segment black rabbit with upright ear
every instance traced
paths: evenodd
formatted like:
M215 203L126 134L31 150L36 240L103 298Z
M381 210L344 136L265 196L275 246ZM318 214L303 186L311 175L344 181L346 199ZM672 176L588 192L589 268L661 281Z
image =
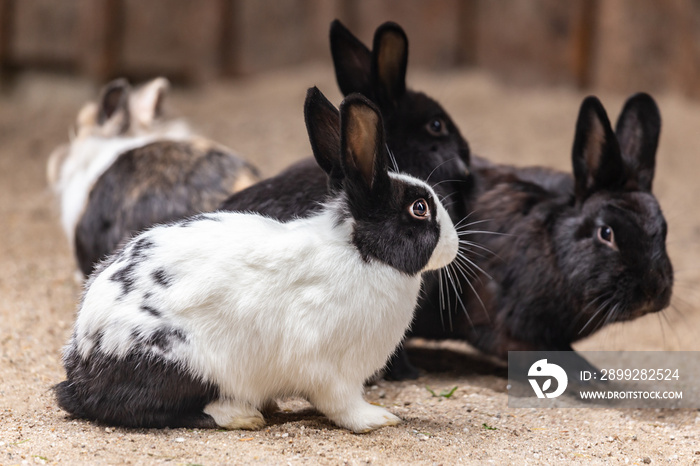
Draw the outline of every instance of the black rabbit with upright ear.
M428 290L418 308L418 314L413 326L414 335L435 338L462 337L485 352L505 358L508 350L571 350L571 344L610 323L629 320L666 308L669 304L673 283L673 271L665 246L667 225L658 202L651 191L661 121L657 106L649 95L641 93L633 96L625 103L614 133L603 106L596 97L588 97L581 105L572 152L574 178L552 171L483 164L474 172L478 188L474 214L470 219L485 229L499 234L476 234L471 238L491 252L475 259L476 265L491 277L474 282L476 294L464 287L461 299L469 317L460 311L453 315L453 329L442 328L439 294Z
M424 93L409 89L406 84L406 77L408 58L408 39L402 28L397 23L387 22L378 27L375 33L371 53L340 21L336 20L331 24L330 37L331 51L338 85L344 96L357 91L372 100L380 109L385 122L388 146L395 157L400 170L429 181L433 185L440 183L437 190L445 196L458 191L468 191L473 179L469 176L470 148L457 127L442 106ZM461 218L470 211L462 202L455 202L449 210L453 218Z
M390 22L384 23L375 32L373 49L371 51L337 20L331 24L330 35L331 49L338 83L344 95L358 92L370 99L379 107L385 122L386 142L398 170L428 181L442 197L450 195L471 182L469 171L470 153L469 146L445 110L436 102L422 93L409 90L405 83L408 54L408 40L400 26ZM312 160L304 160L290 167L276 176L231 196L220 207L225 210L251 210L282 219L307 215L319 209L319 202L337 187L334 174L328 175ZM462 218L468 211L463 205L450 199L449 211L453 218Z

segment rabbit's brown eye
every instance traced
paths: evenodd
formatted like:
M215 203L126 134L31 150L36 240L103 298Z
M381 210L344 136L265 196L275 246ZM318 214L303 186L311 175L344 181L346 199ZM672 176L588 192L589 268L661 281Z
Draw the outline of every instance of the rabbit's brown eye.
M426 128L429 134L436 136L444 136L448 135L447 126L444 121L440 118L434 118L427 123Z
M430 212L427 202L423 199L419 199L414 202L409 210L409 211L414 218L420 219L424 219L429 218Z
M608 243L611 247L615 247L614 233L611 227L605 225L598 228L597 236L599 240L605 243Z

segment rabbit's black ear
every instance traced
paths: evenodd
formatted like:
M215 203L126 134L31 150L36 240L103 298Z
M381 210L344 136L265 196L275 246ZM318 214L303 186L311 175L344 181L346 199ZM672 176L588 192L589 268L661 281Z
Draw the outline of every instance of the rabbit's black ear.
M343 167L346 178L354 184L360 184L373 193L380 193L389 186L389 177L387 171L388 156L385 141L382 117L377 107L365 97L359 94L352 94L345 99L340 107L341 133L341 147Z
M651 192L655 166L655 160L661 127L661 118L659 110L653 98L645 93L638 93L629 98L626 102L616 124L616 133L619 143L622 157L625 163L627 174L627 181L626 188L632 190L636 189Z
M391 22L386 22L377 29L374 36L373 49L372 75L375 81L375 95L383 105L389 104L393 105L406 93L406 75L408 55L408 40L406 34L398 24Z
M340 147L341 143L340 130L340 118L338 110L327 99L317 87L312 87L307 92L304 108L305 121L314 157L321 168L334 180L343 179L342 164L340 160Z
M346 96L354 92L358 92L371 97L371 78L372 56L370 50L351 33L337 18L331 23L330 34L330 44L337 82L342 93Z
M620 189L624 186L625 178L624 167L618 143L605 110L600 101L595 97L589 96L582 103L578 117L572 155L573 170L575 179L576 200L583 200L596 190L615 190Z
M122 127L128 127L129 122L128 101L130 86L125 79L121 78L112 81L105 85L101 92L99 99L97 121L99 125L103 125L114 118L120 117L124 120L120 123Z

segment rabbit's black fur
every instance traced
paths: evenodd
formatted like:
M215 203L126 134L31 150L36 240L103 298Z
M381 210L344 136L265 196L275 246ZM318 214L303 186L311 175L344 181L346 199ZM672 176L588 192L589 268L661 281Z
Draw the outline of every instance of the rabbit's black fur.
M463 338L485 352L506 358L508 350L570 350L572 343L613 322L630 320L668 307L673 283L673 270L665 248L667 226L659 205L651 191L660 126L660 114L653 99L645 93L630 97L623 109L614 133L602 104L594 97L587 98L581 106L572 153L574 177L543 169L518 169L479 162L474 164L477 193L472 221L481 222L478 229L499 234L475 234L469 238L492 252L475 256L474 263L491 276L472 281L476 294L463 284L461 299L469 317L452 300L452 329L441 324L449 320L441 308L436 289L428 290L419 306L412 334L430 338Z

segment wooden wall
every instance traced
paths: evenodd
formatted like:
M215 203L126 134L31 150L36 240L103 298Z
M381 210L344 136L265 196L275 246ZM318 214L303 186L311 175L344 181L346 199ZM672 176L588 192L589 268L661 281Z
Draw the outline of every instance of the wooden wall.
M44 68L86 75L99 82L122 75L141 80L160 73L176 80L197 83L220 77L250 74L313 60L329 61L328 30L331 19L339 18L366 43L370 43L374 29L385 20L394 20L404 27L409 37L411 67L447 68L457 66L485 67L505 79L521 82L601 87L628 92L639 90L669 90L700 97L700 1L691 0L0 0L0 68L6 76L23 69Z

